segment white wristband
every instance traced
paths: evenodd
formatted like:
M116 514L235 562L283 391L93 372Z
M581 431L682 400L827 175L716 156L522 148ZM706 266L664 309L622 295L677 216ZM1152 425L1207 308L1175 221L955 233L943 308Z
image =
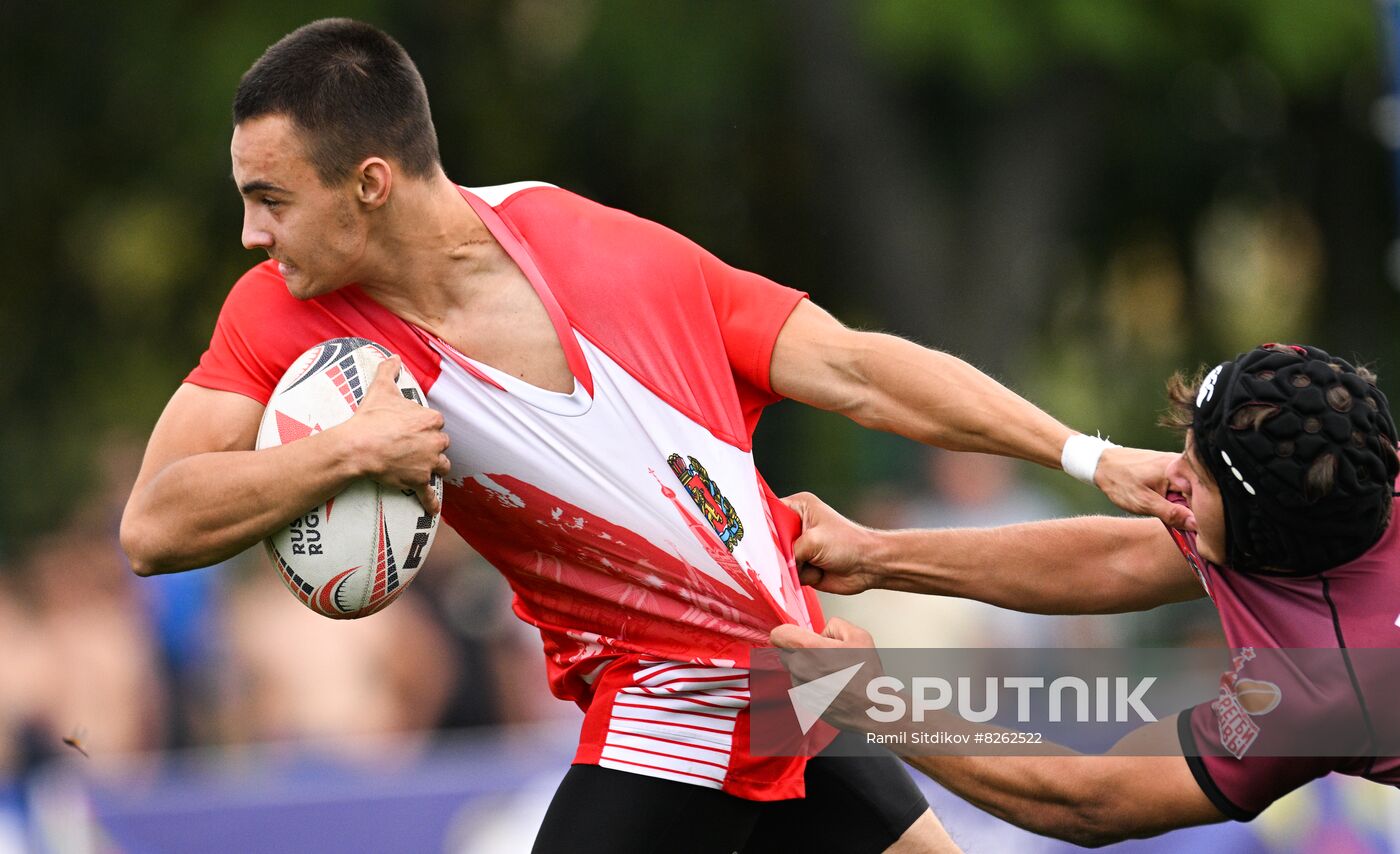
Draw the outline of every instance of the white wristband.
M1081 434L1077 434L1067 439L1062 449L1061 462L1063 470L1068 474L1083 482L1094 485L1094 477L1100 457L1106 448L1119 447L1102 438Z

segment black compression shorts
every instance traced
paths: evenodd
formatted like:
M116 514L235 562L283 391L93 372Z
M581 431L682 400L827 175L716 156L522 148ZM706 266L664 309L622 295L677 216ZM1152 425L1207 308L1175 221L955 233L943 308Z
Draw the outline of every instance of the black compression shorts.
M805 774L806 798L765 802L746 800L709 788L590 765L573 765L557 791L537 836L533 854L765 854L769 852L881 852L894 843L928 807L926 800L899 760L883 750L862 756L819 755L808 762ZM837 740L849 749L854 737L844 733Z

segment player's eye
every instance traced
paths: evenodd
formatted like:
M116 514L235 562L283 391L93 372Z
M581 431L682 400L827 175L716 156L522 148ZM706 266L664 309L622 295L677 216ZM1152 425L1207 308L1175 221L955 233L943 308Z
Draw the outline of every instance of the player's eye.
M261 204L265 207L271 210L275 210L283 204L280 200L264 197L261 200Z

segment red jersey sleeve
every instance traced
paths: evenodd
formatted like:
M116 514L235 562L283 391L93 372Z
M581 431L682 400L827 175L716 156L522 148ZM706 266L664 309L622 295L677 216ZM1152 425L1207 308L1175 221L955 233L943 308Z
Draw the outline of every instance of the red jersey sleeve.
M729 442L746 449L762 408L776 399L769 378L772 350L780 329L804 294L724 263L690 240L659 224L595 203L558 188L536 188L517 193L493 211L523 243L570 324L655 393Z
M201 357L198 366L186 377L185 382L212 389L239 393L266 404L286 368L300 353L317 341L312 340L302 346L304 335L295 334L311 307L291 297L271 261L252 268L239 279L230 292L221 310L208 348Z
M221 311L208 349L184 382L208 388L242 394L265 405L284 373L298 356L317 343L336 337L362 337L385 345L398 354L427 391L437 377L439 360L423 336L351 284L306 301L292 297L272 260L252 268L235 283Z
M731 267L701 249L700 265L720 329L729 363L734 373L746 424L751 433L761 409L780 398L772 389L770 377L772 353L778 334L797 305L808 294L776 283L760 275Z

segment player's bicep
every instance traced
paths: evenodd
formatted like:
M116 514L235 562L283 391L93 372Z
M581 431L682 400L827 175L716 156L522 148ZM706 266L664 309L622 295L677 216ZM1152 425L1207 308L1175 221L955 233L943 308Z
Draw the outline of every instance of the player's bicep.
M1145 837L1184 827L1221 822L1227 819L1201 788L1182 753L1177 736L1177 716L1173 715L1136 730L1125 737L1105 756L1093 761L1101 762L1097 787L1103 805L1100 820L1119 829L1126 837Z
M1169 532L1158 519L1130 519L1139 524L1148 541L1142 548L1141 578L1160 596L1163 602L1187 602L1205 595L1205 590L1191 565L1176 546Z
M865 389L857 367L865 334L849 329L827 312L808 300L802 300L793 310L778 335L773 350L770 371L771 386L778 395L830 411L849 412L855 408Z
M180 386L167 404L152 432L134 489L134 494L140 490L165 468L178 461L198 454L221 451L253 450L259 425L265 406L244 394L207 388L188 383Z
M1147 607L1194 600L1205 596L1205 590L1189 563L1176 546L1170 534L1158 519L1124 519L1123 524L1132 526L1134 541L1131 561L1121 568L1128 576L1128 582L1141 591L1150 601Z

